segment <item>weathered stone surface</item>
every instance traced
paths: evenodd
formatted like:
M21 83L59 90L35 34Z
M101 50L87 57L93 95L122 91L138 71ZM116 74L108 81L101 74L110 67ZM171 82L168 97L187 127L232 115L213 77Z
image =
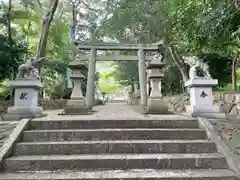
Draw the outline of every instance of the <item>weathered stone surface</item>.
M3 121L5 122L0 122L0 144L1 142L0 146L1 148L1 146L5 141L14 129L18 123L19 122L13 122Z
M144 129L139 129L136 128L132 129L88 129L66 130L45 130L25 131L23 135L23 140L28 142L35 141L69 141L90 140L131 140L152 139L156 140L161 139L174 139L183 140L206 139L206 132L201 129Z
M95 107L98 112L92 115L70 116L61 116L55 115L60 111L49 111L47 117L36 119L30 122L29 129L25 131L21 142L17 143L12 157L5 159L2 167L5 172L0 175L0 179L7 179L44 180L48 179L57 180L102 179L153 179L176 180L237 180L235 174L228 170L228 166L224 157L216 151L215 144L208 140L205 130L199 128L197 119L190 118L178 115L143 115L132 110L130 105L114 103ZM39 171L43 170L45 172L36 172ZM34 170L35 174L30 173Z
M9 107L7 111L7 114L4 115L3 120L6 121L18 121L22 119L30 119L44 117L45 115L41 112L43 112L43 108L39 106L11 106L13 107Z
M165 101L168 102L168 103L170 110L178 112L185 112L186 110L186 108L185 108L188 103L189 99L189 96L183 94L183 95L172 97L164 97Z
M81 120L72 120L67 118L70 116L65 116L66 118L65 119L52 121L47 120L33 120L29 126L31 130L39 129L37 130L58 129L88 129L121 128L150 128L154 129L159 128L197 128L199 127L198 122L194 119L190 119L186 118L184 119L180 116L173 115L168 117L168 119L160 119L162 120L154 119L147 119L143 117L139 118L140 117L131 117L127 119L117 119L117 120L113 117L99 117L98 119L94 120L89 120L89 119L85 117L81 117ZM178 120L174 119L178 117ZM99 111L95 114L100 113Z
M19 76L19 78L9 82L10 88L14 88L14 105L10 107L7 108L7 112L4 116L3 120L8 121L18 121L25 118L32 118L41 117L43 109L41 106L38 106L38 95L40 90L43 86L39 78L33 77L28 76L30 77ZM37 72L36 72L34 76L39 76ZM36 67L35 70L37 71Z
M168 105L164 100L159 98L160 99L149 98L148 100L147 113L152 114L171 114L168 109Z
M39 105L43 107L44 109L48 110L63 109L64 109L65 105L66 107L67 101L66 99L55 99L47 100L41 99L43 100L39 100Z
M235 100L235 94L230 94L226 93L225 95L224 93L224 99L225 103L228 103L229 104L234 102Z
M91 111L90 113L89 108L85 107L78 107L68 106L64 108L64 114L69 115L80 115L91 114Z
M238 114L239 112L236 106L234 106L228 105L228 110L224 111L229 113L227 114L231 116L232 114L233 116Z
M240 159L240 150L239 146L240 140L239 142L240 136L240 127L239 120L234 118L232 118L227 120L211 121L211 123L217 133L218 131L218 135L221 139L228 147L233 153L235 155Z
M67 101L66 99L52 99L48 100L46 99L42 99L40 100L39 100L38 104L43 107L43 109L47 110L64 109L65 105L66 107ZM13 101L1 101L0 104L0 113L5 113L7 110L7 108L13 106Z
M114 141L90 141L68 142L41 142L35 143L37 142L24 143L24 142L16 144L15 152L14 155L37 155L60 154L58 155L65 154L65 155L72 154L98 154L111 153L109 154L116 153L137 153L141 154L148 153L212 153L216 152L216 148L215 144L207 140L174 140L176 141L168 140L128 140Z
M8 158L4 160L3 167L4 171L39 171L46 170L50 171L59 170L82 170L111 169L210 169L221 169L228 168L225 158L217 154L140 154L112 154L110 155L103 154L99 155L62 155L40 156L17 156Z
M92 171L77 171L73 173L69 171L63 172L64 171L50 172L36 172L16 173L12 174L10 173L1 175L0 178L2 180L133 180L140 179L163 180L238 180L238 179L233 172L226 170L215 170L211 169L203 170L195 170L191 169L187 170L161 170L147 169L149 170L142 169L142 170L139 169L135 170L114 170L96 171L98 170Z
M215 93L214 96L214 103L220 107L220 112L225 113L225 114L237 117L239 115L240 111L240 103L239 99L240 95L236 93ZM172 111L179 112L184 112L186 111L185 106L189 104L189 96L185 94L181 94L183 95L180 95L172 97L165 97L165 100L168 101L169 106Z

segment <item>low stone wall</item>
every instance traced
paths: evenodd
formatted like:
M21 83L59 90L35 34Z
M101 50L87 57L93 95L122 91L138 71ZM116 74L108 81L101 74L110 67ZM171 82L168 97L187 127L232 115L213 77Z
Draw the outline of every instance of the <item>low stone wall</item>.
M222 112L228 115L235 116L239 115L240 113L240 93L214 93L214 103L220 107L221 112ZM178 112L185 112L185 106L189 104L189 96L185 94L181 94L183 95L178 95L170 97L165 97L165 99L168 103L171 110Z
M234 115L232 116L239 115L240 113L240 93L224 93L222 96L220 106L221 104L222 111L229 115Z
M39 105L43 107L43 109L48 110L64 109L64 107L65 107L67 103L67 99L49 99L51 100L41 99L43 100L39 100Z
M67 99L53 99L49 100L47 99L41 99L43 100L39 100L39 105L43 107L43 109L47 110L51 110L62 109L64 108L67 102ZM13 106L13 101L1 101L0 104L0 112L1 114L6 112L8 107Z
M41 99L43 100L39 100L39 105L43 107L44 110L49 110L64 109L66 105L68 100L66 99L49 99L51 100L45 99ZM4 113L6 112L8 107L13 106L13 101L1 101L0 104L0 114ZM102 100L95 100L95 105L100 105L104 104Z
M188 104L189 100L189 96L185 95L187 94L181 94L183 95L178 95L170 97L164 97L164 99L167 103L168 101L168 103L170 110L177 112L185 112L185 106Z
M0 122L0 147L2 146L5 141L9 136L17 125L19 123L17 122L11 122L3 121L5 122Z

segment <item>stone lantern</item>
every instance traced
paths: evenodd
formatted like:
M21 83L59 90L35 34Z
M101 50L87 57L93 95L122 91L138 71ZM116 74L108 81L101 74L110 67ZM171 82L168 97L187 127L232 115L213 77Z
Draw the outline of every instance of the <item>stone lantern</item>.
M134 81L133 86L133 102L134 100L133 104L138 105L140 102L139 101L141 97L140 94L139 85L138 81Z
M153 59L147 66L148 78L150 82L151 87L151 91L148 99L148 103L147 110L148 108L148 113L153 114L169 114L168 107L167 103L164 102L161 90L162 88L162 80L164 76L165 64L163 61L164 57L162 54L158 53L154 55Z
M132 85L128 85L130 86L127 86L127 104L132 105L133 103L133 89Z
M86 71L88 69L82 63L81 61L77 60L72 62L67 66L72 70L71 80L72 78L73 82L73 88L70 101L69 99L65 108L65 114L84 114L88 111L85 105L85 99L83 95L82 88L82 83L85 78L85 77L82 73Z

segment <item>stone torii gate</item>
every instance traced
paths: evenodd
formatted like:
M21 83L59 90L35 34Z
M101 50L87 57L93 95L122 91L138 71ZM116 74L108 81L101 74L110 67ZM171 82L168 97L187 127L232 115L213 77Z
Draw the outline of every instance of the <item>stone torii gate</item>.
M93 105L94 90L94 86L96 66L96 60L103 61L117 61L115 60L124 61L138 61L139 75L139 79L141 99L141 106L146 108L147 104L147 84L146 65L145 61L151 61L153 57L147 56L145 56L145 52L155 52L163 50L163 45L162 43L154 44L129 44L107 43L87 43L80 41L74 41L74 44L76 48L76 52L80 52L81 50L85 50L90 51L90 56L86 56L78 57L83 61L89 60L88 69L87 85L86 102L86 106L91 109ZM106 51L137 51L137 56L124 56L120 55L110 56L97 56L97 50Z

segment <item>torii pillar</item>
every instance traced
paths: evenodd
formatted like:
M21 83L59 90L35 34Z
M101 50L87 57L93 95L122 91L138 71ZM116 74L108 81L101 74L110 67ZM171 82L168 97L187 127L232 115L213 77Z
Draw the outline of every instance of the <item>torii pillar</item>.
M88 71L87 85L86 100L86 107L90 110L92 110L92 108L94 104L94 97L95 81L96 64L97 50L94 48L92 48L90 52L89 62Z
M142 48L141 47L138 51L138 55L139 61L138 60L139 72L139 79L140 87L141 103L140 102L141 106L143 112L146 112L147 104L147 85L146 70L145 57L144 53L144 49Z

